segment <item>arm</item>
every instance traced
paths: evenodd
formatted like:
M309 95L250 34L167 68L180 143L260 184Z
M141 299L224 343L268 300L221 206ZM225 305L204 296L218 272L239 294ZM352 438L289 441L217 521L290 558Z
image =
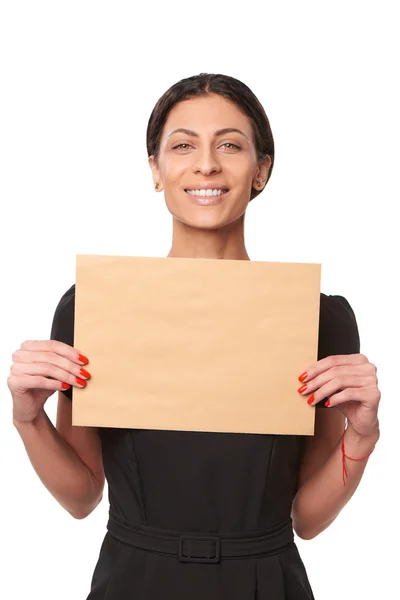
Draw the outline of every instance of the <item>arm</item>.
M59 396L56 429L43 409L33 421L21 422L14 418L13 422L21 437L32 465L44 485L57 501L76 519L82 519L92 512L102 499L104 484L104 475L101 455L99 433L94 427L72 427L72 402L60 391Z
M335 519L350 499L359 485L367 463L367 459L362 461L346 461L349 476L344 487L342 479L342 462L341 439L344 430L345 418L338 410L332 410L316 409L315 436L307 440L305 452L300 470L298 490L293 503L292 510L293 527L297 535L303 539L312 539L328 527ZM365 456L372 451L379 438L379 427L378 422L373 433L366 435L359 435L349 422L344 438L346 454L355 458Z
M51 340L25 342L13 356L14 362L9 380L9 386L14 399L13 422L22 439L33 467L44 485L54 497L74 518L81 519L90 514L101 500L105 481L99 431L96 427L72 427L72 386L81 384L76 382L76 377L88 377L81 373L81 367L87 364L87 359L81 356L81 351L73 347L74 327L75 284L62 297L56 309L52 325ZM70 389L58 392L58 399L56 427L50 421L44 409L44 404L49 396L56 390L61 390L61 381L70 384Z

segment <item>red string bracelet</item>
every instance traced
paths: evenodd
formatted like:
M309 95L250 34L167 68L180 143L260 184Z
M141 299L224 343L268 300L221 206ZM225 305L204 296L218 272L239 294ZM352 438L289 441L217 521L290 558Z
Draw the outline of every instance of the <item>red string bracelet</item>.
M343 482L345 486L346 484L346 478L348 478L348 471L346 466L345 459L347 458L354 461L360 461L365 460L371 455L375 448L367 455L363 457L359 458L353 458L349 456L345 453L344 441L344 437L346 429L344 430L342 437L341 448L342 452L343 478Z

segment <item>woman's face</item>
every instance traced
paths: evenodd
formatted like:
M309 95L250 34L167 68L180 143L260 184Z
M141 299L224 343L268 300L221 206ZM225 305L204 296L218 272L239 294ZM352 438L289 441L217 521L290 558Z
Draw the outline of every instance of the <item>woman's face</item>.
M202 96L180 102L170 112L163 129L157 165L152 156L148 159L152 169L154 182L159 184L158 191L164 191L166 204L170 212L174 217L190 226L198 228L215 229L228 225L242 216L249 202L253 186L260 191L265 184L271 162L269 157L261 164L257 162L255 142L250 119L232 102L218 95ZM262 185L256 185L261 179Z

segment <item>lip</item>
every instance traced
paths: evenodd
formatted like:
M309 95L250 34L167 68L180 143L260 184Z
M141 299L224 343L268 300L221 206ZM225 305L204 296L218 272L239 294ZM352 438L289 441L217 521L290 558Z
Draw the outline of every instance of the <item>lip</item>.
M229 189L227 186L219 184L207 183L202 183L204 184L200 184L187 187L185 190L205 190L212 189L210 190L216 189L218 190L229 191Z
M222 203L229 192L229 189L222 194L218 196L195 196L189 193L185 190L188 197L194 204L202 206L212 206L217 205ZM228 189L226 188L222 188L214 187L210 189ZM206 189L204 188L185 188L188 189Z

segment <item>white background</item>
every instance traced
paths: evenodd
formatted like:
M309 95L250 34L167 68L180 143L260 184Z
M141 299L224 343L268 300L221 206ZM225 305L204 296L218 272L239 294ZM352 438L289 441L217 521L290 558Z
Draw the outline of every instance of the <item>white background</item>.
M322 292L346 296L356 313L362 342L361 352L377 365L382 399L380 411L381 438L355 495L332 526L313 541L297 541L317 600L394 598L398 590L398 423L399 419L398 366L399 307L397 295L400 251L398 234L399 160L398 26L395 17L396 2L296 2L177 2L136 5L132 2L11 0L0 3L1 272L0 415L2 589L8 599L77 600L86 598L105 529L108 505L106 495L101 505L84 521L76 521L55 502L34 473L11 419L11 398L6 384L12 353L26 339L48 339L55 306L64 292L74 283L75 253L166 256L171 242L171 219L161 195L154 192L147 161L144 132L154 103L170 85L182 78L202 72L219 72L237 77L249 85L263 103L270 120L276 144L276 164L266 190L249 206L246 222L247 250L252 260L322 262ZM46 406L51 420L55 418L56 398L54 394Z

